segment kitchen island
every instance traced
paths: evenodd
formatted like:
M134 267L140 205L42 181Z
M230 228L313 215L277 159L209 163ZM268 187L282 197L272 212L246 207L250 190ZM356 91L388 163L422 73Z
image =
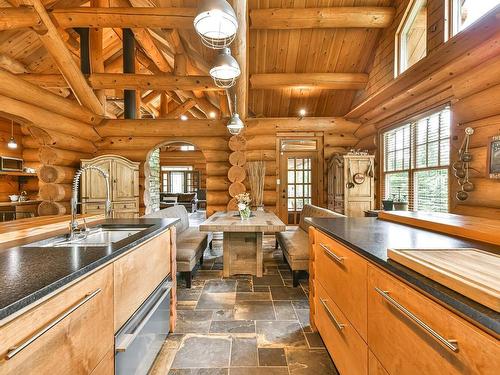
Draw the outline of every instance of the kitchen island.
M130 219L98 220L89 225L89 238L100 231L109 237L108 243L75 243L60 242L61 225L68 228L67 219L49 224L54 228L41 239L36 224L31 225L32 237L27 234L22 245L0 249L0 334L3 338L0 347L0 373L98 373L112 374L115 367L115 338L131 317L137 313L153 294L166 285L172 286L170 315L167 319L172 330L175 316L175 265L175 224L179 219ZM115 238L117 231L125 231L125 237ZM24 222L25 227L32 224ZM56 355L47 356L51 352Z
M445 374L472 373L490 374L500 365L500 348L497 343L500 333L500 313L478 303L388 258L387 249L440 249L473 248L499 255L500 249L497 245L454 237L444 234L375 218L309 218L305 221L312 225L310 232L311 253L310 278L311 325L319 331L340 372L389 374L408 373L441 373Z

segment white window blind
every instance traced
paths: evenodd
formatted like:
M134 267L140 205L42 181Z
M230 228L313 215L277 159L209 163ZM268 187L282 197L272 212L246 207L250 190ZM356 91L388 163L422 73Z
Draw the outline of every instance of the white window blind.
M446 108L440 111L395 128L383 133L384 172L383 185L383 198L401 202L407 202L410 209L419 210L448 212L448 169L450 157L450 110Z

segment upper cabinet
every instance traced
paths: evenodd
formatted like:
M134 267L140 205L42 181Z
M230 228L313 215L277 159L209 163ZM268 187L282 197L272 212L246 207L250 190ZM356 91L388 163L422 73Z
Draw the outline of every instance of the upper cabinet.
M112 203L113 213L113 218L131 218L138 217L139 211L139 163L131 161L118 155L105 155L90 159L82 159L82 166L96 166L109 174L110 190L110 198ZM82 212L87 214L100 213L104 212L104 202L106 198L106 181L98 171L94 170L86 170L82 176L82 189L81 194L83 205Z

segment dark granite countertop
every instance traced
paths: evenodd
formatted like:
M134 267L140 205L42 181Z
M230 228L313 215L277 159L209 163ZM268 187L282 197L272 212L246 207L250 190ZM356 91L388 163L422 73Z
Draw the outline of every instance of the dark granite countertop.
M108 246L94 247L89 246L59 247L14 247L0 251L0 321L19 310L24 308L85 274L106 263L123 253L164 231L180 219L112 219L104 221L94 226L117 227L148 227L140 232Z
M500 313L476 302L388 258L387 253L387 248L430 248L463 248L472 247L500 254L500 247L480 242L472 241L409 226L367 217L368 218L306 218L306 222L333 238L344 244L349 248L431 296L460 315L482 328L500 336Z

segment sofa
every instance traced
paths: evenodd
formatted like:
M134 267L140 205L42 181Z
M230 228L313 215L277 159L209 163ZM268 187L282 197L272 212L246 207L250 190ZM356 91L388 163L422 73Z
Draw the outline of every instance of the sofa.
M191 288L192 274L197 263L203 264L203 255L205 250L211 241L211 234L199 232L198 227L190 227L188 213L186 209L183 205L177 205L142 216L145 218L180 218L179 222L175 224L176 230L176 258L177 270L186 281L187 288Z
M309 225L305 221L305 217L344 217L344 215L339 214L330 210L316 206L307 204L303 208L298 226L288 227L286 231L276 233L276 246L282 248L284 259L288 264L292 272L293 282L294 287L298 286L299 272L302 271L308 271L309 267L309 244L308 231Z
M197 210L197 201L198 201L196 193L160 193L160 207L166 206L166 208L176 205L184 206L189 213L196 212ZM163 204L164 198L170 198L177 198L176 203L171 203Z

